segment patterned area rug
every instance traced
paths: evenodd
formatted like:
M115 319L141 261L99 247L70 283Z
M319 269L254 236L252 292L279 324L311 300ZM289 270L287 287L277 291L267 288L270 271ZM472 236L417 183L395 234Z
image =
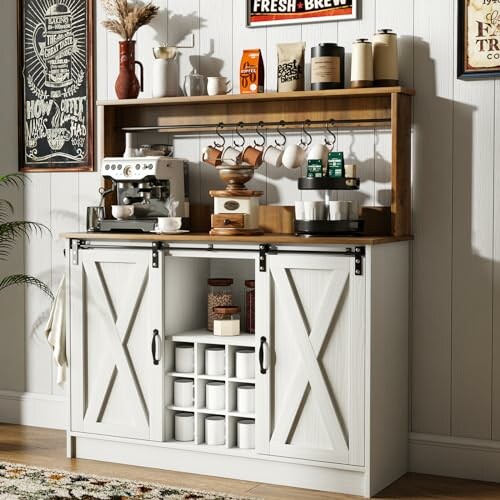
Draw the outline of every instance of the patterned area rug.
M101 500L114 500L137 499L143 500L156 499L183 500L256 500L256 497L241 497L219 493L185 489L150 483L144 483L47 469L9 463L0 462L0 500L57 500L62 499Z

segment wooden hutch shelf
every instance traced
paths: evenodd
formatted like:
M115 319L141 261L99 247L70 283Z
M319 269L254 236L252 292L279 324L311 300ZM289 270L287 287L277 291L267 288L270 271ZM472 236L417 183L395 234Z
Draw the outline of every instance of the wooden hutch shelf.
M416 91L400 87L352 89L282 93L266 93L254 95L235 95L123 100L119 101L98 101L98 158L121 155L125 147L123 128L148 127L157 128L168 127L168 132L178 134L194 131L188 127L196 126L196 133L214 132L217 123L262 122L302 122L309 120L326 123L334 118L336 127L348 128L365 127L390 128L392 133L392 185L391 224L393 237L407 236L411 234L411 99Z

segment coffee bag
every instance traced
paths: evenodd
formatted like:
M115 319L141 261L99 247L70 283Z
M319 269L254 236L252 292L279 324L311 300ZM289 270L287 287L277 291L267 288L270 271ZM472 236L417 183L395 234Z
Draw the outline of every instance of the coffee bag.
M278 62L278 73L277 77L278 83L278 92L304 91L304 66L305 42L300 42L296 43L277 44Z
M245 49L243 53L240 66L240 94L252 94L264 92L264 65L262 55L259 49Z

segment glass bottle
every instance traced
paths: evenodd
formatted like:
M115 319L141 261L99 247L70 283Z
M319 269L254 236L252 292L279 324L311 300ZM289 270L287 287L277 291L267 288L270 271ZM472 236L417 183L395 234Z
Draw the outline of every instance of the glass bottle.
M246 280L245 283L245 330L250 333L255 333L255 280Z
M216 316L214 309L216 307L227 306L232 305L233 300L232 293L232 289L233 279L227 278L212 278L208 280L208 298L207 302L208 306L208 323L207 327L209 331L213 331L213 322Z

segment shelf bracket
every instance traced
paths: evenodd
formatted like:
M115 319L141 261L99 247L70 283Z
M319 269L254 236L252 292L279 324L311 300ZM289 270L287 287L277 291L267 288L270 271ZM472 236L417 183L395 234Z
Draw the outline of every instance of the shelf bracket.
M358 276L362 276L363 274L363 260L366 254L366 248L363 246L358 246L360 247L355 247L354 251L355 265L355 275Z
M260 245L259 246L259 271L262 272L266 272L267 270L267 254L270 253L271 249L271 245L269 244L262 244Z
M158 268L159 266L159 251L160 251L162 247L162 243L160 242L153 242L152 247L152 268Z

